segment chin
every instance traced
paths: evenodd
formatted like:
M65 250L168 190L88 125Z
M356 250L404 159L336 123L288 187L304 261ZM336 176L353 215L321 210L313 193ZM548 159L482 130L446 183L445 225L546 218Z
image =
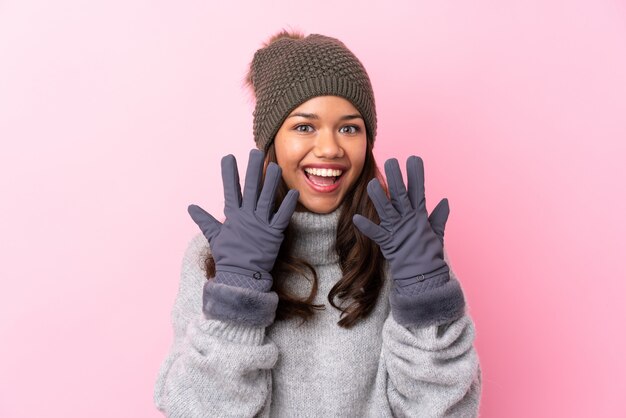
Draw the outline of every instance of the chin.
M299 201L297 211L306 211L315 213L320 214L326 214L330 213L334 211L339 207L341 202L324 203L304 202L300 202Z

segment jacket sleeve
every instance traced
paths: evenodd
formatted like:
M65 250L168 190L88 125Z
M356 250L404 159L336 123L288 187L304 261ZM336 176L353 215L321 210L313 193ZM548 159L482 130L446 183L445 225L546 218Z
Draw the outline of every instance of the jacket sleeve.
M462 316L451 321L421 327L413 326L406 327L398 324L390 313L383 327L383 340L378 388L386 393L387 408L397 417L477 417L481 395L482 381L479 359L473 344L475 337L474 323L468 313L464 312ZM451 280L457 280L455 274L450 270Z
M201 264L208 250L208 242L201 233L191 240L183 259L179 289L172 312L174 340L167 356L161 365L154 391L154 401L157 408L169 417L205 417L209 416L238 417L268 416L271 396L272 380L271 370L277 361L278 351L276 345L265 338L265 328L230 324L218 320L205 318L202 309L202 294L206 276Z

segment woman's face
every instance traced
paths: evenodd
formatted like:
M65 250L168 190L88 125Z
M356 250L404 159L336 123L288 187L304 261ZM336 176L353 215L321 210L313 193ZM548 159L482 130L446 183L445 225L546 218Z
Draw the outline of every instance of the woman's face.
M348 100L334 96L318 96L307 101L292 111L281 126L274 140L277 161L282 170L282 176L289 189L297 189L300 194L297 210L301 211L306 210L317 213L330 213L339 207L347 193L355 182L363 169L366 153L367 138L364 120L354 106Z

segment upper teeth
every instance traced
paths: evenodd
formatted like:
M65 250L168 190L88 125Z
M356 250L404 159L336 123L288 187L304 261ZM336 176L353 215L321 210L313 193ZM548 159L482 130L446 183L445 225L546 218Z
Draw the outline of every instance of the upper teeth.
M310 174L318 176L329 177L336 177L341 175L342 174L342 170L327 169L309 168L305 168L305 171Z

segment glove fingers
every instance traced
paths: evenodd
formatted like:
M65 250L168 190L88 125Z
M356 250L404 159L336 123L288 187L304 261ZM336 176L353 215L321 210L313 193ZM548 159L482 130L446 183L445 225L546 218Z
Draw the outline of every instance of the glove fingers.
M299 192L293 189L288 191L288 192L275 215L274 216L271 221L271 226L282 231L286 228L290 221L297 204L298 202Z
M390 194L391 203L396 210L400 213L407 213L411 208L411 203L410 203L400 169L399 164L397 159L393 158L387 160L384 166Z
M375 178L370 180L367 186L367 191L381 220L381 221L390 222L398 218L398 213L393 206L387 197L378 179Z
M257 200L261 184L263 165L263 152L257 149L252 149L249 154L249 157L244 186L242 205L243 209L253 210L256 208Z
M239 175L235 157L231 154L230 154L222 158L221 163L222 178L224 191L225 205L224 211L226 215L228 213L232 210L238 209L241 205L241 193Z
M269 222L270 216L273 211L273 205L277 187L279 183L282 171L280 167L276 163L270 162L266 170L265 179L257 205L257 209L256 209L258 216L267 222Z
M211 215L199 206L193 204L188 206L188 212L192 219L197 224L204 235L211 244L213 239L219 232L221 228L222 224L218 221Z
M448 200L447 198L443 198L433 210L431 214L428 218L431 225L431 227L443 245L443 241L445 228L450 212Z
M384 242L386 237L388 233L381 226L377 225L370 220L366 218L359 214L355 214L353 217L353 222L356 227L365 235L369 238L374 241L380 246Z
M425 210L424 168L422 159L417 156L410 156L407 160L406 164L407 170L407 179L409 199L413 208L419 210Z

